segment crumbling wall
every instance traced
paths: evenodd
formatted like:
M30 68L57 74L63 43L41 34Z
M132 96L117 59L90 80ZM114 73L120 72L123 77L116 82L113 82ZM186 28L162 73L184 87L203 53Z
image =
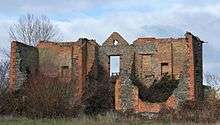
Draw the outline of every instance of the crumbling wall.
M64 81L72 81L74 85L74 90L77 94L76 93L77 98L81 98L85 92L86 80L86 78L92 68L94 64L95 59L95 55L96 53L93 44L89 43L90 41L87 39L82 39L84 38L80 39L76 42L57 43L51 42L40 42L37 47L38 47L39 53L39 69L41 73L49 77L58 77Z
M139 86L150 87L155 79L156 77L156 73L154 73L158 70L157 67L158 67L156 61L157 63L156 57L155 59L157 49L157 45L155 43L149 42L146 43L144 39L139 39L133 43L135 44L131 45L133 46L135 51L134 50L135 56L133 62L133 74L135 78L136 76L136 80L134 80L134 82L137 86L137 83Z
M143 101L147 101L154 102L158 99L152 100L152 99L156 97L156 89L158 89L162 86L161 90L158 90L158 95L162 94L163 91L170 89L170 94L173 90L173 86L174 87L178 85L172 85L166 84L169 86L165 87L165 86L159 83L163 82L161 80L165 74L169 75L172 79L177 79L172 81L175 83L174 81L178 80L180 75L181 74L183 69L183 65L186 61L187 57L187 53L186 42L184 38L177 38L179 39L169 38L158 39L154 38L139 38L133 44L136 49L135 54L135 71L134 71L137 75L137 80L135 82L139 89L139 96ZM147 58L143 58L144 56L148 56L150 58L146 61ZM146 67L148 72L144 72L144 71ZM166 99L166 95L163 96L165 100ZM164 65L167 67L163 68L163 66ZM160 98L163 100L161 97Z
M110 74L110 56L111 56L115 55L120 56L120 78L119 78L122 83L121 84L121 93L117 93L120 94L121 103L116 103L119 104L120 104L121 109L124 111L132 110L133 108L132 92L133 90L134 85L132 83L131 78L130 80L132 66L134 53L133 47L128 44L126 40L122 38L122 36L115 32L111 34L111 35L102 45L99 49L99 55L100 63L106 72L107 73L105 77L107 81L110 79L109 72ZM114 43L116 40L118 43L116 46Z
M12 42L9 79L11 89L12 88L17 88L28 79L28 74L33 74L37 72L41 73L49 77L58 77L66 81L72 80L76 93L76 97L83 99L94 97L87 103L88 105L97 103L99 107L103 107L102 102L114 104L116 110L124 111L147 112L158 112L164 107L172 109L181 103L187 101L193 101L202 100L203 95L202 76L202 42L196 37L189 33L186 34L185 38L180 38L176 39L172 38L164 38L160 39L152 38L139 38L130 45L128 43L121 35L114 31L109 38L100 46L93 40L89 40L85 38L81 38L75 42L56 43L45 41L39 43L37 48L16 42ZM158 101L154 98L161 93L154 93L153 92L158 85L161 91L170 85L158 84L165 74L168 74L170 77L179 81L175 88L170 87L169 96L161 94L161 97L165 97ZM115 77L110 77L110 56L120 56L120 75ZM152 94L150 98L147 92Z
M132 85L126 84L130 87L124 87L126 88L130 88L129 90L123 91L123 81L120 82L116 84L121 88L116 90L120 93L116 98L119 102L115 104L123 104L123 97L123 92L125 96L126 95L132 96L133 101L129 101L133 103L133 109L137 112L155 112L159 111L163 108L174 109L179 105L185 102L190 101L194 102L203 93L201 81L202 79L202 48L199 41L192 35L186 34L186 38L177 38L179 39L169 38L160 39L152 38L139 38L132 44L134 56L133 57L132 72L131 79L127 80L127 81L131 80ZM164 77L165 74L169 75L174 81L169 83L175 84L175 85L163 85L160 80ZM158 99L153 99L156 95L161 94L164 90L168 91L169 96L165 95L160 95L161 97L162 102L157 102ZM162 87L160 91L153 93L158 87ZM117 106L117 109L123 109L119 106ZM168 90L169 87L171 88ZM151 93L151 95L148 94Z
M172 42L172 46L173 52L172 57L173 55L173 62L172 60L173 66L173 76L178 79L179 79L181 74L182 74L185 68L185 71L187 67L184 65L188 64L187 46L187 44L185 38L181 39L179 39Z
M178 105L180 105L188 100L189 94L189 76L188 72L189 68L189 61L188 48L186 39L185 38L183 39L179 39L179 41L174 41L173 44L173 74L174 78L179 79L179 83L177 89L174 90L173 94L176 98L176 102L179 103L173 108L177 108Z
M70 70L72 66L71 61L72 63L72 47L67 46L53 43L51 42L42 42L36 47L38 47L39 55L39 69L40 73L41 73L47 76L52 77L58 77L62 75L61 72L62 68L65 66L66 66L66 70L68 70L66 76L71 78L71 70Z
M187 43L188 51L188 64L189 84L189 95L188 100L195 102L196 102L203 99L204 93L202 82L203 76L202 77L203 72L202 67L202 45L203 41L202 41L198 38L197 37L192 35L192 34L188 32L185 34Z
M11 44L11 53L10 62L10 66L9 77L10 75L9 84L10 84L9 86L11 91L15 91L19 89L21 89L22 86L27 80L30 75L35 74L38 70L38 57L39 57L37 48L21 43L17 42L18 41L13 41Z
M193 58L195 67L194 71L195 79L195 85L196 93L195 91L197 101L202 101L204 98L204 92L202 82L203 84L203 61L202 63L203 58L202 51L202 47L203 41L202 41L197 37L193 36L193 53L194 57Z

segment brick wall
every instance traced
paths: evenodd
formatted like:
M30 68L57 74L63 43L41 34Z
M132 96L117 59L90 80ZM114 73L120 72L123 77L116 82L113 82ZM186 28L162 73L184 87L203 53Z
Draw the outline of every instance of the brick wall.
M10 91L17 90L21 88L24 82L28 79L29 75L34 74L37 72L38 66L38 52L37 48L20 43L16 41L13 41L11 44L11 50L9 76L9 85Z
M194 100L195 101L199 101L203 100L204 95L203 84L202 86L203 78L203 65L202 58L203 60L202 51L202 45L203 41L201 41L198 37L194 36L190 33L188 33L187 32L186 37L188 41L190 53L190 67L189 69L190 73L190 78L191 96L193 96ZM192 95L194 94L194 96Z
M39 44L35 47L29 46L19 42L12 42L11 47L10 71L9 75L10 77L9 81L11 91L19 89L22 84L27 81L28 75L39 73L49 77L58 77L64 81L68 81L72 80L75 84L75 88L74 89L78 92L77 96L82 96L84 92L86 84L86 78L89 73L96 74L96 77L98 77L97 72L97 60L98 44L93 40L84 39L80 39L76 42L72 42L58 43L46 41L39 42Z
M115 32L111 34L111 35L102 45L99 49L99 54L100 64L104 69L106 71L105 78L107 82L110 78L109 73L110 75L110 63L109 56L115 55L120 56L120 79L118 79L122 82L121 89L121 93L120 97L121 103L117 103L117 104L121 105L116 107L119 107L124 111L133 109L133 103L131 90L132 92L133 88L132 82L130 78L132 67L133 61L133 57L134 55L133 50L134 48L130 46L129 45L125 39L119 34ZM114 45L114 41L116 41L119 43L116 45Z
M130 57L129 60L121 61L121 63L129 62L133 60L135 65L133 75L135 74L136 80L129 82L134 84L126 84L131 87L126 87L134 89L127 89L126 92L123 91L123 81L121 81L121 86L117 93L120 93L119 90L121 91L120 96L116 96L116 104L122 104L123 106L123 101L128 101L125 99L123 99L123 93L125 93L130 97L132 94L133 100L129 102L133 103L133 110L137 112L159 112L163 108L173 109L177 107L181 103L185 101L194 101L198 99L194 97L201 97L203 92L202 87L202 48L201 41L197 39L194 35L187 36L187 33L185 38L176 38L178 39L170 38L157 39L155 38L140 38L135 41L130 47L134 47L129 51L133 51L135 58ZM153 81L161 78L164 71L166 72L174 78L179 79L179 83L177 87L173 92L173 93L165 102L157 103L151 103L145 102L139 98L139 92L140 86L148 88L153 84ZM147 55L150 62L146 62L146 57ZM151 69L147 69L148 73L143 69L147 67ZM119 109L123 109L119 106L116 106L118 110ZM109 51L111 51L111 48L105 48ZM164 64L167 67L162 68ZM120 77L123 77L122 74L120 74ZM197 60L196 64L194 60ZM151 67L148 67L150 63Z
M75 88L74 88L76 92L78 97L82 97L85 89L86 83L86 78L89 73L93 72L96 59L97 50L96 50L98 46L93 40L84 39L80 39L76 42L62 43L44 42L40 42L37 47L39 51L39 68L40 72L49 77L58 77L66 81L70 81L74 82ZM63 74L64 70L66 70L66 74ZM97 73L92 73L95 74Z
M116 110L121 111L148 112L158 112L164 108L172 109L177 107L181 103L188 100L193 101L202 100L203 95L202 78L202 42L196 37L189 33L185 34L185 38L139 38L130 45L128 43L121 35L114 31L107 40L100 46L96 42L95 40L89 40L85 38L81 38L75 42L69 42L59 43L44 41L39 43L36 48L17 42L12 42L9 79L11 89L15 89L24 83L28 76L28 72L34 73L39 72L49 77L58 77L66 81L72 80L75 84L74 88L76 91L78 97L82 98L86 93L97 92L104 90L110 90L114 89L113 95L115 99L114 105ZM148 89L157 81L161 79L164 73L166 72L174 78L179 79L178 85L171 96L167 98L165 102L150 103L149 100L140 98L140 92L143 87ZM116 56L120 56L120 75L118 76L114 88L110 76L110 56Z

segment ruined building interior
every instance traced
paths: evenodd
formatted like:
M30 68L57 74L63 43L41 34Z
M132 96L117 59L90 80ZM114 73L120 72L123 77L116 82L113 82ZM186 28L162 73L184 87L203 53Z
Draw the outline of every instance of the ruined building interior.
M130 45L118 32L114 32L100 45L94 40L90 40L85 38L81 38L75 42L55 42L45 41L39 42L36 47L31 46L15 41L11 42L10 73L9 72L10 77L9 81L11 90L16 91L24 84L30 74L40 73L50 77L57 77L62 78L68 81L72 80L77 88L78 96L83 96L81 93L91 88L84 89L94 81L98 88L100 84L105 84L105 87L110 87L114 90L113 95L113 108L117 111L131 111L139 113L142 112L159 112L164 108L172 110L178 107L181 103L186 102L197 103L203 99L203 87L202 83L203 79L202 74L203 71L202 66L202 41L197 37L188 32L187 32L183 38L154 38L150 37L138 38ZM162 82L164 78L167 82ZM113 59L117 62L112 62Z

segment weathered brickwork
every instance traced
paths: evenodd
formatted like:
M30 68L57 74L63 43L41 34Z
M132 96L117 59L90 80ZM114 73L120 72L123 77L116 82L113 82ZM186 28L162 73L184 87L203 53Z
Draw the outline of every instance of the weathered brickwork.
M101 90L103 86L109 90L114 90L112 97L114 97L114 101L110 101L115 109L115 110L124 112L128 111L140 113L141 112L159 112L165 108L169 110L172 110L176 108L182 103L190 101L195 104L203 99L202 70L202 41L190 33L186 33L184 38L139 38L129 45L127 41L122 36L116 32L113 32L109 38L100 45L99 45L93 40L89 40L85 38L79 40L75 42L62 42L58 43L46 41L39 42L39 44L35 47L28 46L18 42L12 42L11 49L10 74L10 89L15 90L19 85L23 84L28 77L28 75L33 75L36 73L40 73L50 77L58 77L66 81L73 81L79 97L83 97L83 94ZM173 79L179 80L176 87L170 91L170 95L158 101L152 100L155 97L143 96L144 93L149 94L149 92L154 90L154 88L165 75L169 75ZM120 73L115 77L110 75L110 56L120 56Z
M20 88L27 79L30 74L31 70L34 74L37 70L38 66L38 57L39 57L37 49L33 47L14 41L11 46L11 54L10 65L9 80L10 84L9 86L10 90L13 89L17 90L18 89Z
M109 56L116 55L120 56L120 75L119 80L116 85L115 96L115 101L116 109L122 111L130 111L132 110L136 112L159 112L161 109L166 108L171 110L177 108L180 104L188 101L196 104L196 101L203 97L202 80L202 41L201 41L190 33L186 33L185 38L176 38L178 39L170 38L157 39L155 38L139 38L130 45L117 33L113 33L103 44L100 48L99 54L102 60L101 64L105 67L106 71L109 72ZM151 103L152 100L144 99L144 100L140 98L140 93L143 88L147 88L152 89L151 87L154 83L154 81L162 78L166 72L174 78L179 80L178 85L174 91L173 89L173 94L163 102ZM118 41L118 45L114 46L114 41ZM148 89L144 89L145 92ZM193 60L198 60L196 62Z

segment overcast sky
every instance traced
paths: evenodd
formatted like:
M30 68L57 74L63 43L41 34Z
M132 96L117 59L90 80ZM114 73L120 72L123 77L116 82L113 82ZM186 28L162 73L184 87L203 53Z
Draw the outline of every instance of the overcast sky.
M204 44L204 68L206 73L207 71L220 74L220 56L218 56L220 52L220 44L219 40L220 34L220 0L152 0L34 0L0 0L0 47L9 48L8 27L18 20L19 16L29 13L37 14L39 15L43 14L49 17L55 25L60 28L60 30L63 35L63 40L66 41L70 40L74 41L81 37L85 37L95 39L101 44L113 31L117 31L126 39L131 43L133 41L138 37L150 36L161 37L182 37L187 30L198 36L202 40L209 43Z

